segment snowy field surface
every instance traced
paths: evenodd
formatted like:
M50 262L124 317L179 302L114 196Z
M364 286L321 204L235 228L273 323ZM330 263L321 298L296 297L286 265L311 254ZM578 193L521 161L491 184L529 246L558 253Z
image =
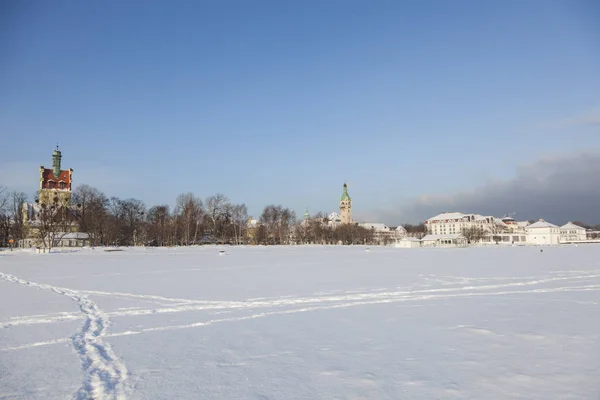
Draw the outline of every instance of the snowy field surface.
M574 247L501 247L458 249L408 249L348 247L228 247L222 256L216 247L173 249L125 249L117 253L94 249L63 253L0 252L0 399L499 399L600 399L600 245L585 245Z

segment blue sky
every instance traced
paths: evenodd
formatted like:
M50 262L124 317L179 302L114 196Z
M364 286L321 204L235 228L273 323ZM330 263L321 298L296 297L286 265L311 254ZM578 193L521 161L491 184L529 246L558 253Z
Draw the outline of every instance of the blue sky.
M221 191L235 202L245 202L255 216L269 203L288 205L301 215L307 206L312 211L335 211L344 180L348 182L356 216L365 219L383 219L386 223L415 222L425 217L401 211L424 196L451 195L514 179L520 167L535 164L545 157L571 157L600 150L600 27L600 6L592 1L301 1L179 1L3 2L0 20L0 132L2 139L0 185L33 194L38 181L37 166L51 164L51 152L58 141L63 152L63 166L75 168L74 183L87 183L113 196L142 198L147 204L173 203L178 193L190 191L202 197Z

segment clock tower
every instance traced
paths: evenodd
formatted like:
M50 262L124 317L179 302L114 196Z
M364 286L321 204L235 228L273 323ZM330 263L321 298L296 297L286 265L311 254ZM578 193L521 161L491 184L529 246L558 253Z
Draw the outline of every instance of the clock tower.
M344 183L343 188L343 192L340 200L340 204L341 224L348 224L352 223L352 201L350 196L349 196L346 183Z

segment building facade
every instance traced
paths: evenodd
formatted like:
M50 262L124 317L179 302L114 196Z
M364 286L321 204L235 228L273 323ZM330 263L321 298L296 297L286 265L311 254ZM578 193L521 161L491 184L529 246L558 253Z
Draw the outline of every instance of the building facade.
M52 156L53 161L52 168L47 168L40 166L39 205L45 205L55 204L57 203L61 206L69 207L70 205L72 190L72 181L73 169L61 170L61 163L62 155L57 146Z
M467 242L466 238L459 233L455 233L453 234L430 234L423 237L420 241L422 247L467 247Z
M358 226L362 227L369 230L373 232L373 236L377 243L382 244L389 244L395 242L395 230L390 229L387 225L380 223L359 223Z
M52 168L39 167L40 176L38 196L34 203L23 203L21 207L23 219L26 231L26 238L19 245L23 247L39 246L43 244L47 245L49 240L55 245L59 246L76 241L87 245L88 239L84 241L80 238L75 239L71 238L69 242L61 241L62 237L72 232L76 232L78 228L78 210L71 207L72 183L73 169L63 170L61 166L62 155L57 146L52 155Z
M350 196L349 196L346 183L344 183L343 188L343 192L340 201L340 218L342 224L349 224L353 222L352 217L352 201Z
M511 230L510 226L502 221L502 219L491 216L484 216L477 214L466 214L459 212L441 213L440 214L425 221L425 225L427 229L427 233L433 235L441 235L458 234L462 233L464 229L469 229L475 227L480 228L487 233L494 233L507 232Z
M560 241L563 242L583 241L587 240L587 233L585 228L579 226L572 223L573 222L568 222L568 223L560 227Z
M541 218L540 220L526 227L527 235L527 241L529 244L540 245L555 245L560 243L560 229L558 226L548 222Z

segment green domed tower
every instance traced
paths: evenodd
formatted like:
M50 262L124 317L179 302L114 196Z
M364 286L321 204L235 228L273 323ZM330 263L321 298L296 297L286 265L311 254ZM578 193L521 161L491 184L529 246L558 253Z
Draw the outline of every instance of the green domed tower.
M344 183L343 188L343 192L340 200L340 204L341 224L347 224L352 223L352 202L351 198L348 193L347 185L348 184Z

